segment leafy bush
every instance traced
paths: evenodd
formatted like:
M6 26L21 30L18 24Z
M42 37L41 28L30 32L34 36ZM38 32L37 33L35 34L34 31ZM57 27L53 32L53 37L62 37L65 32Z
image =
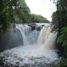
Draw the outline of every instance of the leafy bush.
M53 66L54 67L67 67L67 59L63 58L59 63Z
M63 27L62 30L61 34L58 38L58 42L61 43L62 43L62 45L64 48L64 55L67 56L67 27Z

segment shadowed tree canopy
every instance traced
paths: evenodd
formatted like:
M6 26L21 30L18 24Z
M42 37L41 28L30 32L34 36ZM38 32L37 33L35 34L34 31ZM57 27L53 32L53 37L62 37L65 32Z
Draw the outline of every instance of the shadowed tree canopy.
M30 14L30 10L27 6L25 2L25 0L0 0L0 31L2 32L6 30L7 30L7 29L10 25L12 23L17 22L15 23L19 22L23 21L21 22L27 22L31 19L29 19Z
M25 1L26 0L0 0L0 32L6 31L10 26L11 24L20 23L25 23L38 22L47 22L49 21L45 18L39 15L37 15L31 14L30 10Z
M67 0L57 0L57 5L56 3L57 9L57 11L53 13L52 18L52 22L56 28L60 29L61 30L62 27L67 26L67 17L66 19L67 15ZM60 32L61 31L59 31L59 32Z
M33 22L36 23L34 22L40 23L38 22L45 23L49 23L49 21L44 17L40 15L32 14L31 13L31 18L32 22Z
M52 24L54 25L54 29L57 29L59 34L58 35L58 41L56 42L60 43L57 45L61 45L63 47L62 50L64 47L63 53L67 58L67 0L57 0L56 4L57 8L56 12L53 13L52 18ZM55 3L55 0L54 1Z

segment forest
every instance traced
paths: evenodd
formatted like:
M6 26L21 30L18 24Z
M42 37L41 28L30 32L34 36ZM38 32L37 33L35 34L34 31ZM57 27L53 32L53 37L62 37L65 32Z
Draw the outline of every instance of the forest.
M56 1L54 0L55 5L56 3L57 10L53 13L52 18L52 23L54 26L53 30L57 30L58 31L57 42L58 49L60 50L63 56L63 58L61 62L60 61L60 65L59 63L57 67L66 67L67 65L67 58L66 60L67 56L67 6L66 2L67 4L67 0L58 0Z
M42 17L44 16L33 14L31 14L31 12L25 1L26 0L0 0L0 40L3 33L4 35L5 32L10 30L11 24L13 28L15 24L17 24L22 23L20 24L29 23L41 23L39 22L44 23L51 23L52 27L53 26L52 30L55 31L59 32L58 33L56 40L56 46L59 51L58 52L59 56L61 56L62 57L60 62L58 64L53 66L54 67L67 67L67 0L50 0L53 1L53 2L56 6L57 10L52 14L52 21L51 22L46 19L48 18Z
M19 0L21 1L17 0L13 1L15 0L3 0L5 1L1 0L0 3L0 31L4 31L8 29L9 28L11 24L20 23L30 23L35 22L33 23L38 22L43 22L41 23L47 22L45 23L49 22L46 18L40 15L32 14L31 14L30 10L25 1L26 0Z

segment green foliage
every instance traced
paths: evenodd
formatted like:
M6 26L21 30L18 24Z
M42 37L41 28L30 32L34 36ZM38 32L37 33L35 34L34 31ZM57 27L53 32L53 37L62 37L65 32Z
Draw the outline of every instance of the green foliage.
M60 59L62 60L57 64L52 67L67 67L67 59L63 58L64 59Z
M53 13L52 18L52 24L54 25L54 29L57 29L59 34L57 35L59 36L57 41L60 45L61 43L61 45L64 49L64 51L63 52L66 57L67 57L67 0L57 0L56 4L57 8L56 12ZM54 0L54 1L55 1L56 0Z
M53 13L52 18L53 18L52 21L53 26L54 24L55 29L58 29L59 34L60 33L62 28L66 26L67 26L67 0L57 0L56 4L57 6L57 11Z
M32 14L31 13L31 18L32 22L35 22L40 23L38 22L44 23L48 23L49 21L44 17L40 15Z
M64 48L64 55L67 56L67 27L66 27L62 28L62 30L61 34L58 38L58 42L61 43L62 43L62 45Z
M12 24L17 23L24 23L37 22L47 22L49 21L45 18L39 15L31 15L31 14L30 10L25 1L26 0L0 0L0 32L2 32L8 30L11 24L14 23Z
M20 22L18 23L23 22L29 22L30 20L30 9L28 8L26 3L25 0L0 0L0 32L6 31L10 26L12 22L13 23L16 22L14 23Z
M55 26L53 28L54 30L59 28L58 19L57 11L53 13L52 16L52 24Z
M26 22L31 22L30 15L30 10L27 5L25 1L26 0L19 0L15 10L15 19L16 23L26 23L24 22L28 23Z
M62 28L62 30L61 34L58 39L58 42L63 43L63 46L67 40L67 27L63 27L65 28Z
M8 28L10 23L12 23L13 18L12 9L12 4L10 2L12 1L8 0L0 0L0 32L2 32L6 30ZM5 3L5 4L4 5L4 3Z

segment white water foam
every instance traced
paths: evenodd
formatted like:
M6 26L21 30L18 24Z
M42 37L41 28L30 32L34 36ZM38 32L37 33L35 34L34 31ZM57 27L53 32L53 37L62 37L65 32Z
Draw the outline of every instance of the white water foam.
M54 44L56 37L57 33L55 32L51 32L50 33L51 29L50 27L43 27L43 29L42 29L38 38L38 39L37 43L34 43L34 45L30 45L30 44L27 39L23 29L24 27L21 25L20 25L16 27L21 33L24 40L23 39L24 45L24 46L17 47L10 50L7 50L1 53L2 56L6 55L4 54L9 54L9 58L8 56L7 58L10 63L13 62L14 62L15 65L16 60L17 62L16 58L19 57L23 59L23 63L22 61L23 64L28 63L35 63L36 61L39 62L51 63L57 60L58 58L58 56L56 52L53 48L54 48Z

